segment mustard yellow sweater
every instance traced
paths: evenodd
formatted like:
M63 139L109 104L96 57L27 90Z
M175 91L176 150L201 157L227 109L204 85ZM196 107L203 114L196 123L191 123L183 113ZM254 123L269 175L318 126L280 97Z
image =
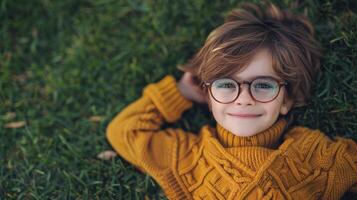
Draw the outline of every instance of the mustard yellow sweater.
M151 175L160 185L169 199L297 199L301 200L316 199L339 199L347 190L357 192L357 144L351 139L337 137L332 140L319 131L301 127L293 127L288 132L284 131L287 122L281 118L271 128L254 136L248 137L238 137L229 132L219 125L215 127L203 126L198 134L172 128L162 129L161 125L166 121L171 123L177 121L183 112L192 106L192 102L182 96L176 86L176 80L171 76L167 76L158 83L150 84L144 89L142 97L127 107L112 120L107 129L107 137L110 143L119 155L142 171Z

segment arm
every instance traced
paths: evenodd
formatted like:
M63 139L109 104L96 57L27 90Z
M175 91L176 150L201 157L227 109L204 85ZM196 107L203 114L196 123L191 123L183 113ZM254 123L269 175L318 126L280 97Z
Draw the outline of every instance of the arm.
M293 159L303 159L300 161L304 162L305 167L311 171L313 169L321 169L327 173L324 175L327 179L320 183L326 187L323 198L321 199L339 199L346 191L356 192L357 178L357 145L354 140L341 137L330 138L318 130L313 130L303 127L296 127L292 129L285 135L285 139L290 138L294 139L293 147L297 153L301 155Z
M345 146L343 154L345 159L346 165L346 167L343 167L343 169L341 165L338 171L337 170L336 177L338 181L345 182L350 181L352 182L352 186L347 190L351 192L357 193L357 145L355 141L351 139L347 139L342 137L336 137L337 141L342 143L346 145Z
M338 136L332 139L334 140L327 139L323 142L325 147L331 147L323 150L328 151L336 152L332 155L328 155L334 157L334 163L330 171L329 176L332 178L328 180L328 190L331 196L335 198L340 198L344 193L348 191L352 192L356 192L357 180L357 145L354 140L341 137Z
M148 85L143 92L143 96L128 106L113 119L107 128L107 136L108 140L113 147L123 158L137 167L142 171L147 172L149 168L152 171L158 172L169 167L173 159L175 159L174 150L180 145L182 149L188 148L195 141L196 135L185 133L180 129L168 129L162 130L161 125L165 122L175 122L180 118L183 112L192 106L192 102L183 96L177 88L175 79L171 76L167 76L157 83Z

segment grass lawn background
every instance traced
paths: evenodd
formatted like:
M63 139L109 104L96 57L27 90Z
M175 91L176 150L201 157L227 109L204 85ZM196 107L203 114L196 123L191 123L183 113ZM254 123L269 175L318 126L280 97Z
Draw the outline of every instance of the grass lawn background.
M198 50L211 30L223 22L223 16L242 1L197 0L191 1L145 0L63 0L59 1L43 0L0 0L0 187L0 199L143 199L145 195L151 199L165 199L164 194L152 178L139 172L125 161L119 158L107 161L98 159L97 154L104 150L111 149L105 138L105 129L110 120L129 103L140 97L143 87L162 78L167 74L173 74L177 79L182 74L175 67L184 63ZM316 36L324 48L325 57L322 63L322 76L318 77L315 96L308 107L296 111L298 116L296 123L320 129L330 136L342 136L357 139L357 29L356 2L352 0L310 0L303 4L316 29ZM204 106L195 105L193 109L186 112L183 117L175 126L190 130L197 131L204 124L213 122ZM274 1L280 7L286 8L292 0ZM347 193L343 199L357 198L351 193Z

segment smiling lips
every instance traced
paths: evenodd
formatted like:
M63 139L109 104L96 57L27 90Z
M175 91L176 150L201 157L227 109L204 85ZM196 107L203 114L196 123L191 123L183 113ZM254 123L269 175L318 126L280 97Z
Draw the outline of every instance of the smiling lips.
M233 117L242 118L246 118L246 119L259 117L262 115L260 114L256 114L240 113L229 113L227 114Z

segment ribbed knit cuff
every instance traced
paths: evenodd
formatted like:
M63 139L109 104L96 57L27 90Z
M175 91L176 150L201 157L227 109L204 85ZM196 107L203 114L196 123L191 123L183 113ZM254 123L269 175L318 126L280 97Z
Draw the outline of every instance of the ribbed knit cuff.
M160 81L156 83L150 84L144 89L143 94L151 99L158 108L167 122L174 122L178 120L181 116L184 111L191 107L192 107L193 103L182 95L178 89L175 78L171 75L167 75Z

